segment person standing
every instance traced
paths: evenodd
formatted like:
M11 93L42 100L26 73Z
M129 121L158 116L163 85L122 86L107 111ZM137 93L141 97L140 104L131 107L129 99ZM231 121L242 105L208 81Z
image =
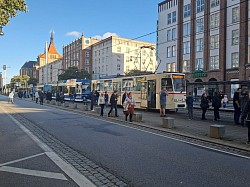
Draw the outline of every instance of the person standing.
M136 104L135 100L133 99L132 94L130 91L124 102L126 102L127 106L127 112L125 114L125 120L126 122L129 115L129 121L132 122L132 118L134 113L134 107Z
M35 94L35 100L37 104L38 102L38 100L40 96L39 95L38 91L36 91Z
M125 100L128 96L127 90L126 89L122 97L122 104L123 104Z
M246 123L246 125L248 128L248 138L247 145L250 145L250 100L248 100L248 101L242 112L242 117Z
M114 108L115 110L115 117L119 117L117 113L118 113L117 110L117 101L118 99L117 92L116 89L112 95L111 94L110 100L111 108L109 112L108 113L108 117L110 117L110 115Z
M166 115L165 114L166 106L167 98L165 98L169 95L168 94L165 87L162 87L162 89L159 94L160 96L160 115L161 117L165 117Z
M219 109L221 106L221 96L216 92L215 91L214 96L212 100L212 107L214 107L214 121L220 120Z
M193 118L193 103L194 99L191 92L190 91L187 97L186 96L186 101L188 112L189 121L190 120L194 119Z
M241 110L243 113L243 109L244 110L246 106L248 101L249 101L249 92L247 90L243 90L245 91L242 91L241 96L239 100L240 102ZM244 127L245 125L245 121L244 123L245 119L241 116L241 120L240 124Z
M102 107L101 108L101 111L100 116L103 116L103 112L105 104L105 97L103 93L102 92L99 96L98 101L98 106Z
M106 90L104 95L105 99L105 112L108 107L108 104L109 96L107 92Z
M42 91L40 93L39 91L40 104L40 105L44 105L43 104L44 95Z
M90 107L92 112L93 110L94 112L93 108L95 103L95 98L96 100L95 96L96 98L95 92L96 94L95 90L92 90L91 95L91 107Z
M224 95L224 97L222 99L223 108L226 108L227 107L228 99L227 95Z
M239 120L241 113L240 100L239 102L240 95L239 95L241 92L241 88L238 88L234 94L233 99L234 115L234 121L236 125L239 125L239 123L240 125Z
M13 105L14 100L13 102L14 98L14 91L13 91L9 93L8 100L8 104L10 101Z
M203 93L201 97L201 102L200 106L202 110L202 116L201 120L206 120L205 116L206 112L209 107L209 101L207 97L207 94L205 93Z

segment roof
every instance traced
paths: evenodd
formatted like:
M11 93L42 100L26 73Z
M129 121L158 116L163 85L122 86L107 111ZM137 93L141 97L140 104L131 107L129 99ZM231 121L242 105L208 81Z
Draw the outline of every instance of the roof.
M25 63L21 68L21 69L28 68L33 68L33 66L38 62L36 61L26 61Z

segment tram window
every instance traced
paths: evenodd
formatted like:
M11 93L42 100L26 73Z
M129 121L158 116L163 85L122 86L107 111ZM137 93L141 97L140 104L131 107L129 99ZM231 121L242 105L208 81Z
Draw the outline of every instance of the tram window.
M114 82L113 85L113 90L116 91L114 90L119 91L120 91L120 84L118 82Z
M146 82L142 82L141 86L141 90L142 92L146 92L147 90L147 86Z
M133 79L126 79L122 80L122 91L126 91L125 90L129 91L133 91L134 89L133 90L134 86L134 82Z
M185 92L186 91L185 86L185 79L183 78L173 78L174 90L177 92Z
M104 85L103 86L105 91L112 91L113 90L112 87L112 80L106 80L108 81L104 81Z
M144 82L141 82L145 80L144 79L143 77L137 77L136 80L134 87L134 91L142 91L142 83Z
M165 89L168 91L173 91L173 87L171 78L162 78L161 81L161 87L167 88Z

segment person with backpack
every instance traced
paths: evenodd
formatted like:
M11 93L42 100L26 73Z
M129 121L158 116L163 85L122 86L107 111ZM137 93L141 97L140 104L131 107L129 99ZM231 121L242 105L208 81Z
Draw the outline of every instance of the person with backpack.
M220 120L219 109L221 106L221 96L216 92L215 92L213 97L212 100L212 107L214 107L214 121L216 121Z
M245 106L242 112L242 120L243 118L248 129L248 140L246 144L249 145L250 145L250 101L248 98L248 101Z

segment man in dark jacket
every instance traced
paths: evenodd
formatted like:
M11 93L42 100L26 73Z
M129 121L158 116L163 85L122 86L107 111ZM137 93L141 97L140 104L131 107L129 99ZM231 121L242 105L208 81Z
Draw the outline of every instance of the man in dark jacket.
M113 110L114 107L115 111L115 116L118 117L117 110L117 99L118 101L117 91L113 91L115 92L111 95L110 100L111 108L108 114L108 117L110 117L110 115Z
M122 104L123 104L125 100L128 96L127 90L126 89L122 97Z
M221 99L220 95L216 92L215 91L214 96L212 100L212 105L214 108L214 121L220 120L219 109L221 106Z
M242 119L244 119L246 123L246 125L248 128L248 139L247 143L249 146L250 142L250 101L249 99L245 107L244 106L244 110L242 112Z
M236 92L234 94L233 99L234 115L234 121L236 125L237 125L241 124L239 123L239 119L241 114L241 110L240 101L239 102L240 98L240 94L242 90L240 89L242 88L238 88Z
M194 119L193 118L193 103L194 99L191 92L190 91L187 97L186 96L186 101L188 112L189 121L190 120Z

